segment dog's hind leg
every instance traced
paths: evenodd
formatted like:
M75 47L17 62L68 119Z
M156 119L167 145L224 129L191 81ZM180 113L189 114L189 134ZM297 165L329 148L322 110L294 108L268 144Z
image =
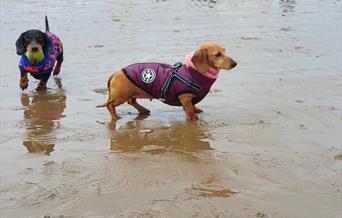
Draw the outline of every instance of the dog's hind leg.
M115 121L119 119L119 118L116 112L116 108L114 107L118 106L114 104L110 102L110 104L109 102L106 106L111 116L113 121Z
M61 69L61 65L63 61L63 51L62 54L61 52L57 58L57 62L53 72L54 77L55 76L59 74Z
M137 103L136 98L132 98L134 97L130 98L127 102L127 103L135 108L139 113L139 114L146 115L150 114L150 111L144 107Z
M40 77L35 77L35 78L40 80L36 89L36 91L43 91L47 89L47 86L46 85L50 76L50 74L46 74L42 75L38 76Z
M117 114L116 111L116 107L122 104L127 101L127 99L121 98L117 97L119 98L114 98L110 97L112 98L108 100L105 106L106 106L111 116L113 121L115 121L119 119L120 118Z
M48 82L44 79L41 79L39 83L38 84L37 89L36 87L36 91L43 91L47 89L46 83Z

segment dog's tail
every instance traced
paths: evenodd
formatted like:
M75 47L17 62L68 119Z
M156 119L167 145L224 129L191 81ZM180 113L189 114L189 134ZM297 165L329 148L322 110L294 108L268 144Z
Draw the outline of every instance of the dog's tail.
M51 31L49 29L49 25L47 16L45 16L45 28L46 32L47 32Z
M105 107L109 104L107 103L111 103L110 99L108 99L108 101L102 104L96 106L97 108L104 107ZM109 93L110 91L110 83L112 79L113 75L111 75L108 80L107 83L107 87Z
M102 107L106 107L107 106L107 102L104 103L96 106L98 108Z

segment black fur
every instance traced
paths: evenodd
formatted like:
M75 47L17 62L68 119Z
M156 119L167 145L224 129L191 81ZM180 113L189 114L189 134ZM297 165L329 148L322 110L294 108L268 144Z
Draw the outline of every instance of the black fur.
M46 35L46 34L39 30L35 29L31 29L22 33L21 34L15 43L16 47L17 54L20 55L24 54L27 50L27 46L31 43L33 46L37 43L41 44L43 48L44 52L48 47L50 53L53 53L53 49L51 48L51 44ZM45 16L45 31L48 32L49 30L49 26L47 16Z
M27 32L25 32L21 33L21 34L17 40L15 44L16 46L16 51L18 55L21 55L25 53L26 51L26 47L24 41L24 36L25 36Z
M45 31L47 32L51 31L49 29L48 19L46 15L45 18Z
M27 47L30 43L31 44L33 48L37 44L41 44L43 48L44 52L48 47L50 53L54 52L53 51L51 47L51 44L46 35L46 34L39 30L33 29L22 33L21 34L17 40L15 44L16 46L16 50L18 55L22 55L27 51Z

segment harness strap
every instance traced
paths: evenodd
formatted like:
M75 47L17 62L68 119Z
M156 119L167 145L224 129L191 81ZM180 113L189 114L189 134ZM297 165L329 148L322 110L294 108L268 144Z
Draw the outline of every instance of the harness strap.
M192 81L185 77L180 74L177 73L173 76L175 77L186 84L192 88L196 90L200 90L201 88L200 86Z
M175 78L184 83L190 87L196 90L200 90L201 88L200 86L189 79L178 73L178 69L182 66L182 63L178 62L172 66L171 74L167 77L167 78L163 84L161 90L161 92L159 100L164 101L165 101L166 92L168 91L170 85L173 78Z

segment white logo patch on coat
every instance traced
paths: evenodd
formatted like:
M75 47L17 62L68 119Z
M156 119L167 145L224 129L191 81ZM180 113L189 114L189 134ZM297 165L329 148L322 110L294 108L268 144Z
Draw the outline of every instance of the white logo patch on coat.
M149 68L144 70L143 70L141 74L141 78L143 82L147 83L151 83L155 80L156 76L156 74L154 70Z

